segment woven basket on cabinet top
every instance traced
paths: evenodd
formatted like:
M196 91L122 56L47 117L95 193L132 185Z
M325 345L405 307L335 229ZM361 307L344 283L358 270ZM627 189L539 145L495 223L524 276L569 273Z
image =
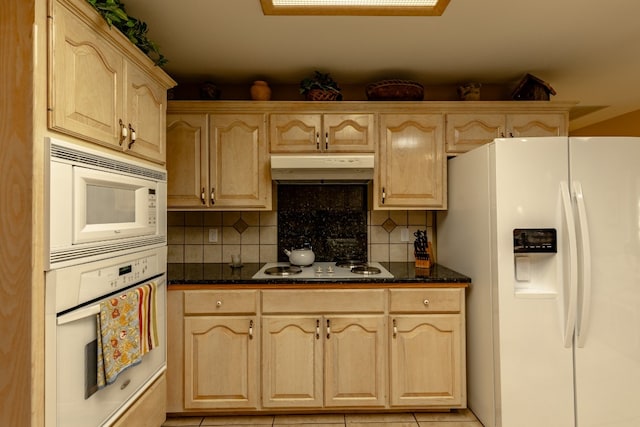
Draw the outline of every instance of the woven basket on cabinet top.
M414 81L394 79L392 80L384 80L369 84L366 88L367 100L390 101L420 101L424 99L424 88L421 84Z
M312 89L306 93L306 100L313 101L333 101L341 99L341 92L319 89Z

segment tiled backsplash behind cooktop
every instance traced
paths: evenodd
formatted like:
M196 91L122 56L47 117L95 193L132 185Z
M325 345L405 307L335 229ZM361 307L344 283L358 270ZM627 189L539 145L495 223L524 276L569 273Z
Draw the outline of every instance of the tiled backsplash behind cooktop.
M289 261L284 249L302 248L306 242L311 245L317 261L355 260L367 260L367 184L353 184L349 185L339 184L281 184L277 186L278 208L278 261Z
M278 211L260 212L254 211L246 212L172 211L168 213L168 261L172 263L229 262L232 254L240 254L243 262L271 262L287 260L281 249L302 244L304 239L294 240L304 234L325 236L323 242L316 237L309 237L319 261L334 257L337 251L365 251L369 261L388 262L398 262L413 261L413 231L427 229L429 239L433 241L435 234L434 211L368 211L356 191L342 189L338 193L326 191L309 192L297 187L298 195L278 194ZM210 231L217 235L217 241L209 242ZM408 241L403 241L401 232L407 229Z

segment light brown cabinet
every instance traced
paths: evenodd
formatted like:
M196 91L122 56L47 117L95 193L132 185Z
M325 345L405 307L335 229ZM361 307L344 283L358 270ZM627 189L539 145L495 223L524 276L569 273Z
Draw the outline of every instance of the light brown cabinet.
M448 407L466 407L466 379L465 342L464 289L440 289L406 290L395 289L390 291L390 403L391 407L415 406Z
M380 114L380 138L374 182L374 209L446 209L446 157L444 151L444 120L442 114Z
M303 290L299 291L263 291L263 321L263 358L262 362L263 394L263 408L301 408L384 407L386 400L386 341L384 307L384 293L380 291L346 291L324 290L318 291ZM349 303L356 297L360 303Z
M452 155L463 153L483 144L490 142L495 138L518 137L562 136L568 134L566 113L526 113L516 114L494 113L468 113L464 114L452 113L446 115L446 148L447 154Z
M338 153L342 152L353 153L373 152L375 148L374 143L374 114L327 113L323 114L317 113L302 114L294 113L271 113L269 122L270 142L270 152L275 153L307 153L330 152Z
M256 311L257 291L185 291L184 299L184 409L254 409L258 407L259 399L259 362L260 346L258 322Z
M192 113L188 114L168 114L167 119L167 149L168 155L167 168L169 176L168 187L168 208L190 208L270 210L272 206L272 186L269 167L268 149L265 134L265 119L263 114L219 114Z
M112 31L100 16L87 4L65 0L52 2L53 17L52 22L53 40L49 52L50 69L48 106L49 114L49 128L64 133L161 164L165 164L165 119L167 103L166 91L176 83L118 32Z
M172 383L185 385L168 391L167 407L169 412L246 412L293 410L326 412L347 409L371 410L425 408L464 408L466 403L465 313L464 288L410 288L399 286L384 288L377 286L363 289L310 289L196 290L170 291L168 298L169 319L168 339L185 345L169 348L167 379Z

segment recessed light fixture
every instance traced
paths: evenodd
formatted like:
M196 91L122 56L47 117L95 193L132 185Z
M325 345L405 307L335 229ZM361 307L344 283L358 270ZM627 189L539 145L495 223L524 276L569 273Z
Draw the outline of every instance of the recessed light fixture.
M437 16L442 15L450 0L260 0L264 15L348 15L409 16L413 15L430 16Z

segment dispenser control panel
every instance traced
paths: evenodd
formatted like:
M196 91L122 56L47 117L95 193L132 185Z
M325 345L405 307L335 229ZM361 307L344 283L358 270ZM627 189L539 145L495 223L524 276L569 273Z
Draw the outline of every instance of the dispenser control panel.
M513 230L513 237L514 253L557 253L557 234L556 229L550 228L518 228Z

